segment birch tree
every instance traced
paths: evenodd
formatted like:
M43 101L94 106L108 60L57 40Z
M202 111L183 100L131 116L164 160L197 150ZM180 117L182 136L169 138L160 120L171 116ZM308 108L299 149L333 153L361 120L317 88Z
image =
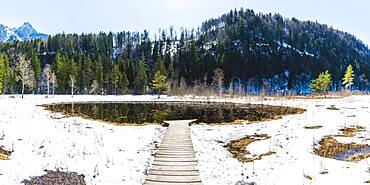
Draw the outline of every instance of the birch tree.
M70 75L69 78L70 78L71 90L71 95L73 99L74 92L75 78L73 75Z
M24 56L19 56L19 61L16 67L17 75L16 77L17 81L21 81L22 85L22 99L24 94L24 89L26 86L31 88L34 86L35 82L34 73L32 69L31 63L28 59L27 61Z
M53 71L51 77L52 89L52 93L54 96L55 88L57 85L57 78L54 72Z

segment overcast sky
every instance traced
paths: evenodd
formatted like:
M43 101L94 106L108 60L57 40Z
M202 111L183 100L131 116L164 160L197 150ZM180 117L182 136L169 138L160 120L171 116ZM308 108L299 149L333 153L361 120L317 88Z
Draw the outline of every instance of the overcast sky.
M317 21L351 33L355 35L365 43L370 45L370 23L369 25L370 13L369 9L370 5L370 0L260 0L2 0L0 8L0 23L4 24L11 27L18 27L28 20L38 31L49 34L53 34L61 32L72 33L111 31L115 32L124 30L139 31L146 29L153 33L157 33L159 28L167 28L172 25L176 28L183 27L191 28L199 26L201 22L209 18L218 16L235 8L239 9L240 7L253 9L255 12L272 13L276 12L287 18L295 17L301 20L308 20Z

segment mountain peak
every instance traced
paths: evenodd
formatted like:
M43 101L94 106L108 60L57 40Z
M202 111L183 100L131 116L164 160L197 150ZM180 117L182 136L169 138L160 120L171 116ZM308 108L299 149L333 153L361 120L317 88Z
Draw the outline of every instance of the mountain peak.
M3 42L19 40L25 40L42 39L46 39L47 37L47 35L42 33L37 32L35 28L32 26L30 22L24 22L24 24L18 28L10 29L9 27L0 24L0 42Z
M22 26L17 29L23 28L34 29L32 25L30 25L32 24L28 22L24 22Z

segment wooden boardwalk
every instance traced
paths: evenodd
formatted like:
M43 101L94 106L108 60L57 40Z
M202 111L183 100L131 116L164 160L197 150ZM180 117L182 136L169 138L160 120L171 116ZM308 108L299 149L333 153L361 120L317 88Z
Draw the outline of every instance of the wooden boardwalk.
M201 185L201 181L194 152L192 141L191 139L189 123L195 120L180 120L178 121L164 121L170 124L167 131L162 142L157 151L144 185L180 185L178 184L187 185Z

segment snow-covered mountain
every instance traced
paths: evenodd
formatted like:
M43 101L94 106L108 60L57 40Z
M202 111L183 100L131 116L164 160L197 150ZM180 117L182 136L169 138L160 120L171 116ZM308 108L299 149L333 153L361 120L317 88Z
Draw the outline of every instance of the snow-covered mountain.
M18 28L9 28L9 27L2 24L0 24L0 42L9 42L17 40L24 40L41 39L45 39L49 36L48 35L41 33L37 32L29 22L25 22L23 25Z

